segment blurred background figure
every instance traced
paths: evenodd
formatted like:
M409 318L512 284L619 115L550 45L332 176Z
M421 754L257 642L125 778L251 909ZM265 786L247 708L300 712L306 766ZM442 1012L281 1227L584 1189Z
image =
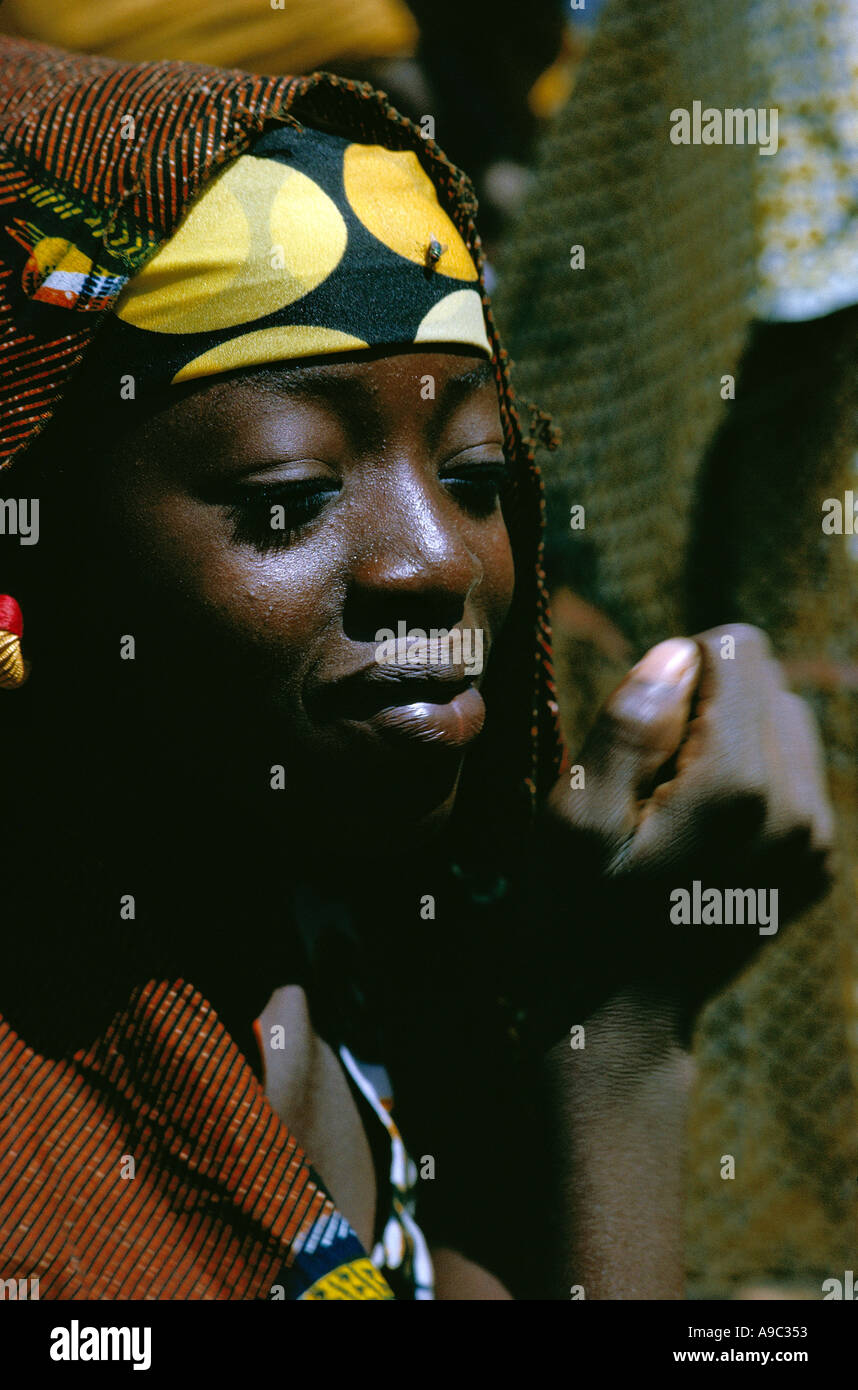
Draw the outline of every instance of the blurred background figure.
M269 74L308 73L317 68L368 81L386 91L398 108L415 120L431 114L438 143L474 180L482 203L481 235L491 240L520 201L527 186L535 138L542 124L567 99L599 0L576 12L565 0L546 0L523 14L488 15L484 7L452 0L312 0L91 0L7 0L0 12L0 30L76 51L92 52L127 61L176 59Z
M692 1296L735 1296L751 1286L810 1289L854 1264L858 1182L858 912L858 536L823 532L824 501L858 493L858 9L853 0L723 0L716 12L678 0L609 0L569 100L542 144L532 189L498 256L495 313L516 367L515 382L551 413L564 432L563 447L543 463L549 496L549 563L561 708L572 747L630 659L667 634L743 620L766 629L798 692L811 701L823 730L841 837L840 872L834 892L710 1007L698 1032L697 1055L700 1070L690 1156L689 1251ZM670 141L671 111L705 107L778 110L778 152L764 156L752 145L677 145Z
M100 0L69 0L60 7L51 0L5 0L2 19L2 30L75 51L96 53L126 61L174 59L261 72L308 72L327 63L344 72L367 63L412 57L417 38L417 23L403 0L283 0L277 7L268 0Z

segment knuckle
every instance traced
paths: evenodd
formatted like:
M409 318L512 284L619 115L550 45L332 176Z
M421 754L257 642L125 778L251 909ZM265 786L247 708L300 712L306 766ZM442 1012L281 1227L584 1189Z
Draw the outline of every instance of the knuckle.
M609 744L619 744L635 746L641 742L646 724L646 716L640 701L632 694L621 694L605 709L603 715L605 736Z
M791 713L803 721L812 721L813 717L810 707L803 697L792 691L787 690L780 697L785 708Z
M747 655L772 660L773 656L772 648L769 639L763 630L748 624L738 623L733 626L732 633L736 642L736 651Z
M633 681L618 690L604 711L605 731L611 741L635 749L649 748L660 741L665 724L670 721L672 706L664 698L664 692L660 687L641 682Z
M805 849L810 847L814 839L815 830L813 820L804 812L796 811L783 828L781 834L781 838L795 845L797 849Z
M813 821L810 832L811 844L813 851L824 858L832 857L836 852L837 839L833 816L826 813Z
M758 777L751 773L742 773L735 776L728 790L729 799L733 806L750 814L763 815L767 809L769 801L769 789L762 777Z
M837 865L833 845L815 845L814 848L817 867L820 879L826 888L832 888L837 880Z
M786 690L779 696L785 716L789 721L789 725L793 730L797 727L805 734L814 746L818 744L818 731L816 719L810 706L804 698L794 692Z
M735 642L736 650L771 658L772 652L770 641L763 630L753 625L741 622L719 625L696 636L695 640L711 645L719 644L724 637L732 637Z

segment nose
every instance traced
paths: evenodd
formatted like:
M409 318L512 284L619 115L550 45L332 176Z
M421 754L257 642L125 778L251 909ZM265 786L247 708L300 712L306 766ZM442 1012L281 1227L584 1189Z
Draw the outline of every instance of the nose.
M362 531L351 566L344 616L345 634L354 641L373 642L382 628L396 629L399 621L422 628L452 628L463 619L471 596L483 580L483 564L467 543L463 518L452 499L442 493L437 496L413 482L397 490L393 499L389 494L361 518Z

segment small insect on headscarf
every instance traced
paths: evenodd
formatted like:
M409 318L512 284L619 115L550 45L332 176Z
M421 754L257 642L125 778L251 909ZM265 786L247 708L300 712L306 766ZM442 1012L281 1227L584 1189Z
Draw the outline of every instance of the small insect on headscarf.
M207 186L176 232L137 275L117 301L113 340L122 369L144 393L152 383L181 383L201 376L273 361L384 346L442 343L466 345L490 355L475 265L455 225L439 205L435 189L413 151L359 143L331 133L286 126L267 132Z

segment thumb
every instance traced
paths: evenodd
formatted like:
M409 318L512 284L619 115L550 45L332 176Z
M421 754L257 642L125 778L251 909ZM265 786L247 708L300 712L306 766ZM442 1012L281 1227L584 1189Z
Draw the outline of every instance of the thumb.
M604 704L576 760L584 768L586 792L564 789L563 799L566 815L598 837L609 857L617 852L634 832L640 817L640 805L649 795L659 770L673 757L682 741L693 697L702 669L702 657L696 642L685 638L672 638L655 646L636 664Z

